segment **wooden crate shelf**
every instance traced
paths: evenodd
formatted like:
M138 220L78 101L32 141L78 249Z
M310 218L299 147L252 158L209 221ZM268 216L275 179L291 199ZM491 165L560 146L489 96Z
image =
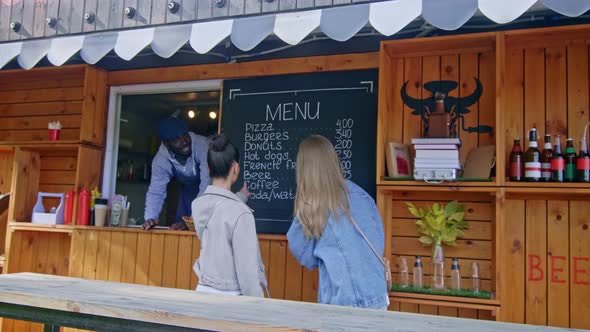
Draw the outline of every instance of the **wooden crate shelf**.
M590 321L587 310L590 288L575 281L572 272L590 257L588 217L590 210L590 183L510 182L507 172L509 156L515 136L522 138L521 147L527 148L527 130L536 126L541 142L545 134L571 137L578 141L590 119L589 105L590 95L590 25L580 25L524 30L383 42L380 51L379 106L377 145L377 202L386 227L386 256L428 254L417 242L419 235L413 224L415 220L406 212L405 201L425 206L456 200L474 208L473 229L468 230L473 245L453 248L453 255L471 255L485 266L489 288L498 299L476 304L473 299L439 298L414 294L392 294L401 311L440 314L442 308L452 303L499 308L495 312L499 320L520 323L590 329ZM480 81L483 89L477 103L472 104L464 114L462 128L476 128L485 125L495 128L490 135L461 129L458 136L463 140L459 158L464 162L468 151L478 146L494 144L496 149L495 180L490 183L474 182L431 184L415 181L387 181L385 148L389 142L410 144L412 139L423 136L424 121L413 109L425 110L424 106L417 107L415 100L422 100L428 105L432 92L425 88L425 82L454 80L459 86L448 95L461 98L472 94L474 77ZM408 96L415 101L407 106ZM400 268L393 266L392 273ZM476 258L473 250L479 250Z
M446 296L399 292L389 292L390 300L398 302L430 305L474 309L495 311L500 307L500 301L493 299L481 299L462 297Z
M29 222L21 222L11 221L8 225L11 231L28 231L45 232L68 233L72 233L74 226L68 225L55 225L37 224Z
M498 185L494 182L445 182L437 184L433 183L427 183L423 181L400 181L382 180L377 183L378 191L389 191L393 190L410 191L435 192L488 192L492 193L498 191Z
M77 144L81 142L77 140L66 140L50 141L36 140L34 141L0 141L0 145L4 146L8 145L15 146L59 146L64 145Z

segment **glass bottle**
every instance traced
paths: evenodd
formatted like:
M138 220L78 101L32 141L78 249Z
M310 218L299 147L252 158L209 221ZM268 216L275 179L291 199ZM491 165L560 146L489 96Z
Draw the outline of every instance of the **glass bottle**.
M436 244L434 248L432 259L433 263L433 271L432 278L433 276L432 289L445 289L444 266L444 257L442 248L442 244Z
M515 138L513 146L510 156L510 181L523 181L523 153L520 144L520 138Z
M552 154L551 135L547 133L544 138L545 143L544 144L544 148L541 153L541 181L546 182L551 181L551 162Z
M128 179L129 181L133 181L134 179L134 168L133 161L130 161L128 167Z
M554 150L551 162L552 176L552 181L557 182L564 182L564 177L565 161L563 157L562 152L560 140L560 136L556 134Z
M421 256L416 256L415 262L413 270L413 286L417 288L422 288L423 286L423 278L422 267Z
M582 137L580 144L580 151L577 160L577 182L590 182L590 156L588 153L586 138Z
M409 285L409 274L407 262L407 258L405 257L401 257L400 275L401 279L400 284L402 288L407 288Z
M450 284L450 288L454 290L460 290L461 288L461 279L460 268L458 262L458 258L453 258L452 261Z
M477 262L473 262L472 265L472 280L473 286L472 286L474 294L479 292L479 266Z
M541 174L541 170L540 153L537 147L537 132L536 128L532 128L529 132L529 146L525 154L525 181L530 181L535 182L540 180Z
M564 182L574 182L576 177L576 153L575 149L573 145L573 141L572 137L567 139L566 147L564 151L565 166L564 177Z

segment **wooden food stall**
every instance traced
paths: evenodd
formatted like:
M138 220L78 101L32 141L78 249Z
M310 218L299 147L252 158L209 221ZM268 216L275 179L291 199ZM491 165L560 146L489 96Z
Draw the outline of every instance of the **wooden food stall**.
M492 294L489 299L399 292L390 292L391 310L498 321L590 329L590 248L588 224L590 185L579 183L529 183L508 181L505 168L515 135L522 138L532 126L540 132L578 138L590 119L589 102L590 25L382 41L379 52L280 59L235 63L108 71L85 65L0 71L0 192L11 191L9 210L0 214L0 239L6 260L3 273L30 272L193 290L198 282L191 266L199 254L199 241L192 232L157 230L148 232L129 228L31 224L31 213L38 191L66 192L74 188L92 188L100 184L107 128L107 94L108 88L141 84L239 78L255 78L276 75L379 69L376 176L377 203L383 219L386 237L385 255L391 257L394 280L399 282L401 257L423 256L425 280L433 273L428 260L432 249L420 245L418 232L405 203L410 201L419 207L456 200L465 205L470 228L454 247L445 247L445 275L450 277L451 257L460 258L464 285L469 285L472 263L478 263L481 289ZM470 149L480 146L495 145L496 159L495 176L488 182L465 181L430 184L420 181L387 179L385 145L391 141L409 144L412 138L422 137L423 124L402 99L402 90L415 100L432 97L423 84L439 80L457 81L459 87L449 94L460 99L472 94L478 81L484 89L482 95L462 118L461 129L486 125L494 131L459 130L462 145L460 157L464 162ZM319 275L300 266L289 252L285 235L258 234L272 298L316 302ZM2 331L40 330L40 325L4 319ZM54 142L47 141L47 121L63 122L62 139Z

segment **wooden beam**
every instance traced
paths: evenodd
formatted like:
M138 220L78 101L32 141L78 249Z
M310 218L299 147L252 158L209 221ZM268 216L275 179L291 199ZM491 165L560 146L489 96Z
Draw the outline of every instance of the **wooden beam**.
M108 81L108 86L185 81L252 77L288 74L366 69L376 69L379 65L379 52L367 53L309 57L282 59L225 64L212 64L159 68L119 71L109 72Z
M434 330L441 331L529 331L530 326L420 315L410 315L380 310L370 310L341 306L317 304L239 296L223 296L198 293L192 291L127 284L27 273L0 275L0 303L7 303L9 307L30 306L36 310L53 310L70 313L67 318L76 320L86 315L93 315L102 318L132 320L154 324L159 324L181 328L194 328L207 330L240 331L246 330L267 331L285 331L306 330L339 331L345 329L349 331L390 331L394 325L397 330L421 332ZM474 303L472 307L484 310L493 310L498 307ZM540 327L534 327L538 331L565 331L566 329ZM445 301L436 301L431 305L444 305ZM55 315L54 319L63 320Z

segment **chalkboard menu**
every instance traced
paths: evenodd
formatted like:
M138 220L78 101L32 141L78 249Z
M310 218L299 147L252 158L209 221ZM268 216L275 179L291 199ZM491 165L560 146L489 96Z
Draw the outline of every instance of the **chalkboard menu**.
M345 177L355 182L374 197L375 193L376 128L377 116L377 70L303 74L232 80L224 81L221 123L222 130L241 151L241 177L234 188L239 189L242 185L242 181L246 181L249 189L254 195L247 204L253 209L259 233L286 233L293 219L293 207L296 190L295 170L298 147L301 141L312 134L324 135L333 143L340 158Z

